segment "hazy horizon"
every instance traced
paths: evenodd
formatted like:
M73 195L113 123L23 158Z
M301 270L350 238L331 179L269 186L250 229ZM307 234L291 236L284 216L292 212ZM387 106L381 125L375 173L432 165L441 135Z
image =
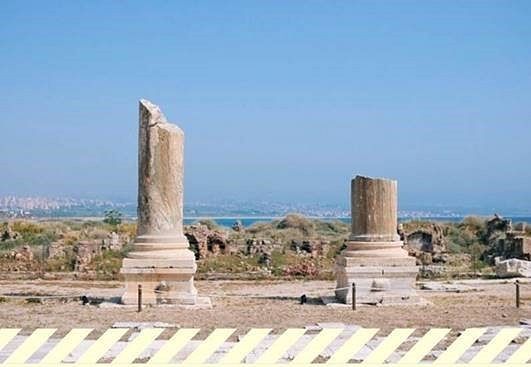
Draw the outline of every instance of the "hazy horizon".
M1 143L0 148L0 196L60 196L136 201L138 99L145 98L159 105L170 122L177 123L185 131L185 201L237 200L337 204L349 205L350 179L357 174L398 179L400 206L428 205L531 208L531 103L531 21L531 3L525 1L445 2L404 1L212 2L23 2L7 1L2 4L6 15L0 25L2 65L0 72Z

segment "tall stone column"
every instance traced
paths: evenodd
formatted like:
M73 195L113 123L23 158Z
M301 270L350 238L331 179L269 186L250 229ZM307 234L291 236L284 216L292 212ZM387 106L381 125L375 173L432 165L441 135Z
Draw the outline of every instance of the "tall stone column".
M183 162L184 132L178 127L168 122L158 107L145 99L139 102L139 140L138 163L138 208L137 233L133 249L123 261L121 272L125 278L126 291L122 298L123 304L136 304L138 284L142 285L142 301L149 304L166 303L193 305L197 303L197 292L192 281L196 270L195 257L183 232L183 180L184 166Z
M402 248L403 244L400 240L397 229L397 181L379 178L356 176L351 183L351 204L352 224L351 235L347 244L346 248L336 260L336 269L337 285L336 298L345 303L352 303L351 285L356 282L356 301L360 303L398 303L418 301L414 288L417 273L416 260L408 256L407 251Z

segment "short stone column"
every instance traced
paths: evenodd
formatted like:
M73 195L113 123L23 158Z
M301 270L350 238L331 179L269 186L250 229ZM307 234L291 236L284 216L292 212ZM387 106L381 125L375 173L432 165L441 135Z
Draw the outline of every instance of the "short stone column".
M168 122L159 107L146 100L141 100L139 106L138 205L137 235L135 239L133 251L124 259L121 271L125 279L126 291L122 298L123 304L136 304L138 284L142 285L142 302L148 304L167 303L193 305L197 303L197 292L194 286L193 279L196 269L195 257L183 232L183 161L184 133L180 128Z
M344 303L352 303L351 283L356 283L356 298L358 303L398 303L418 301L414 288L418 270L415 258L409 256L400 240L397 229L397 181L379 178L356 176L351 183L351 205L352 225L351 234L345 249L336 260L336 273L337 283L336 298Z

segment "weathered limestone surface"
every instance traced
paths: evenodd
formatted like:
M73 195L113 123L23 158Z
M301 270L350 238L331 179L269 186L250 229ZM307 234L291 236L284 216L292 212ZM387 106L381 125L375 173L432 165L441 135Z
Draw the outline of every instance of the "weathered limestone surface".
M501 278L524 277L531 278L531 261L527 261L518 259L510 259L497 262L495 266L496 275Z
M397 181L359 176L358 176L351 181L351 208L352 228L350 240L358 242L392 242L400 240L397 230Z
M351 289L352 283L356 283L356 301L360 303L398 303L418 301L414 288L418 269L415 265L415 258L409 257L407 251L402 248L403 244L398 234L397 227L397 182L393 180L357 176L351 184L352 232L346 248L336 260L336 268L337 286L336 297L343 303L352 303L352 294Z
M170 303L192 305L197 302L197 292L192 281L196 270L195 258L193 252L189 250L189 243L183 232L183 161L184 133L180 128L168 122L159 107L146 100L141 100L139 107L138 228L133 251L123 261L121 272L125 277L126 291L122 298L123 304L137 303L137 288L140 283L143 291L142 298L144 303Z

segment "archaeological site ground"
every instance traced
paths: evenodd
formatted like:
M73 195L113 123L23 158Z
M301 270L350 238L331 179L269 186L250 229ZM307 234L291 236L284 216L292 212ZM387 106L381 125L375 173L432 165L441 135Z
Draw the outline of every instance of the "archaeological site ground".
M530 326L531 308L530 228L524 223L514 223L498 215L490 217L468 217L458 222L430 221L397 221L397 180L356 176L351 181L351 224L340 221L314 219L295 214L267 222L259 222L246 227L237 221L229 228L220 226L214 220L200 220L190 225L183 225L183 130L169 122L157 106L145 99L139 102L139 187L137 220L123 220L118 213L110 211L103 220L66 219L62 220L8 219L1 226L0 314L4 327L21 327L26 330L42 327L54 327L64 334L72 325L94 328L94 335L120 325L137 329L157 325L169 328L193 327L207 330L218 327L234 327L242 332L255 326L281 330L292 327L321 328L332 325L347 327L377 327L383 333L397 327L423 329L446 327L458 330L474 327Z
M0 367L179 366L203 367L290 364L294 366L329 365L480 367L527 367L531 359L531 0L348 0L238 0L60 1L2 0L0 8Z

